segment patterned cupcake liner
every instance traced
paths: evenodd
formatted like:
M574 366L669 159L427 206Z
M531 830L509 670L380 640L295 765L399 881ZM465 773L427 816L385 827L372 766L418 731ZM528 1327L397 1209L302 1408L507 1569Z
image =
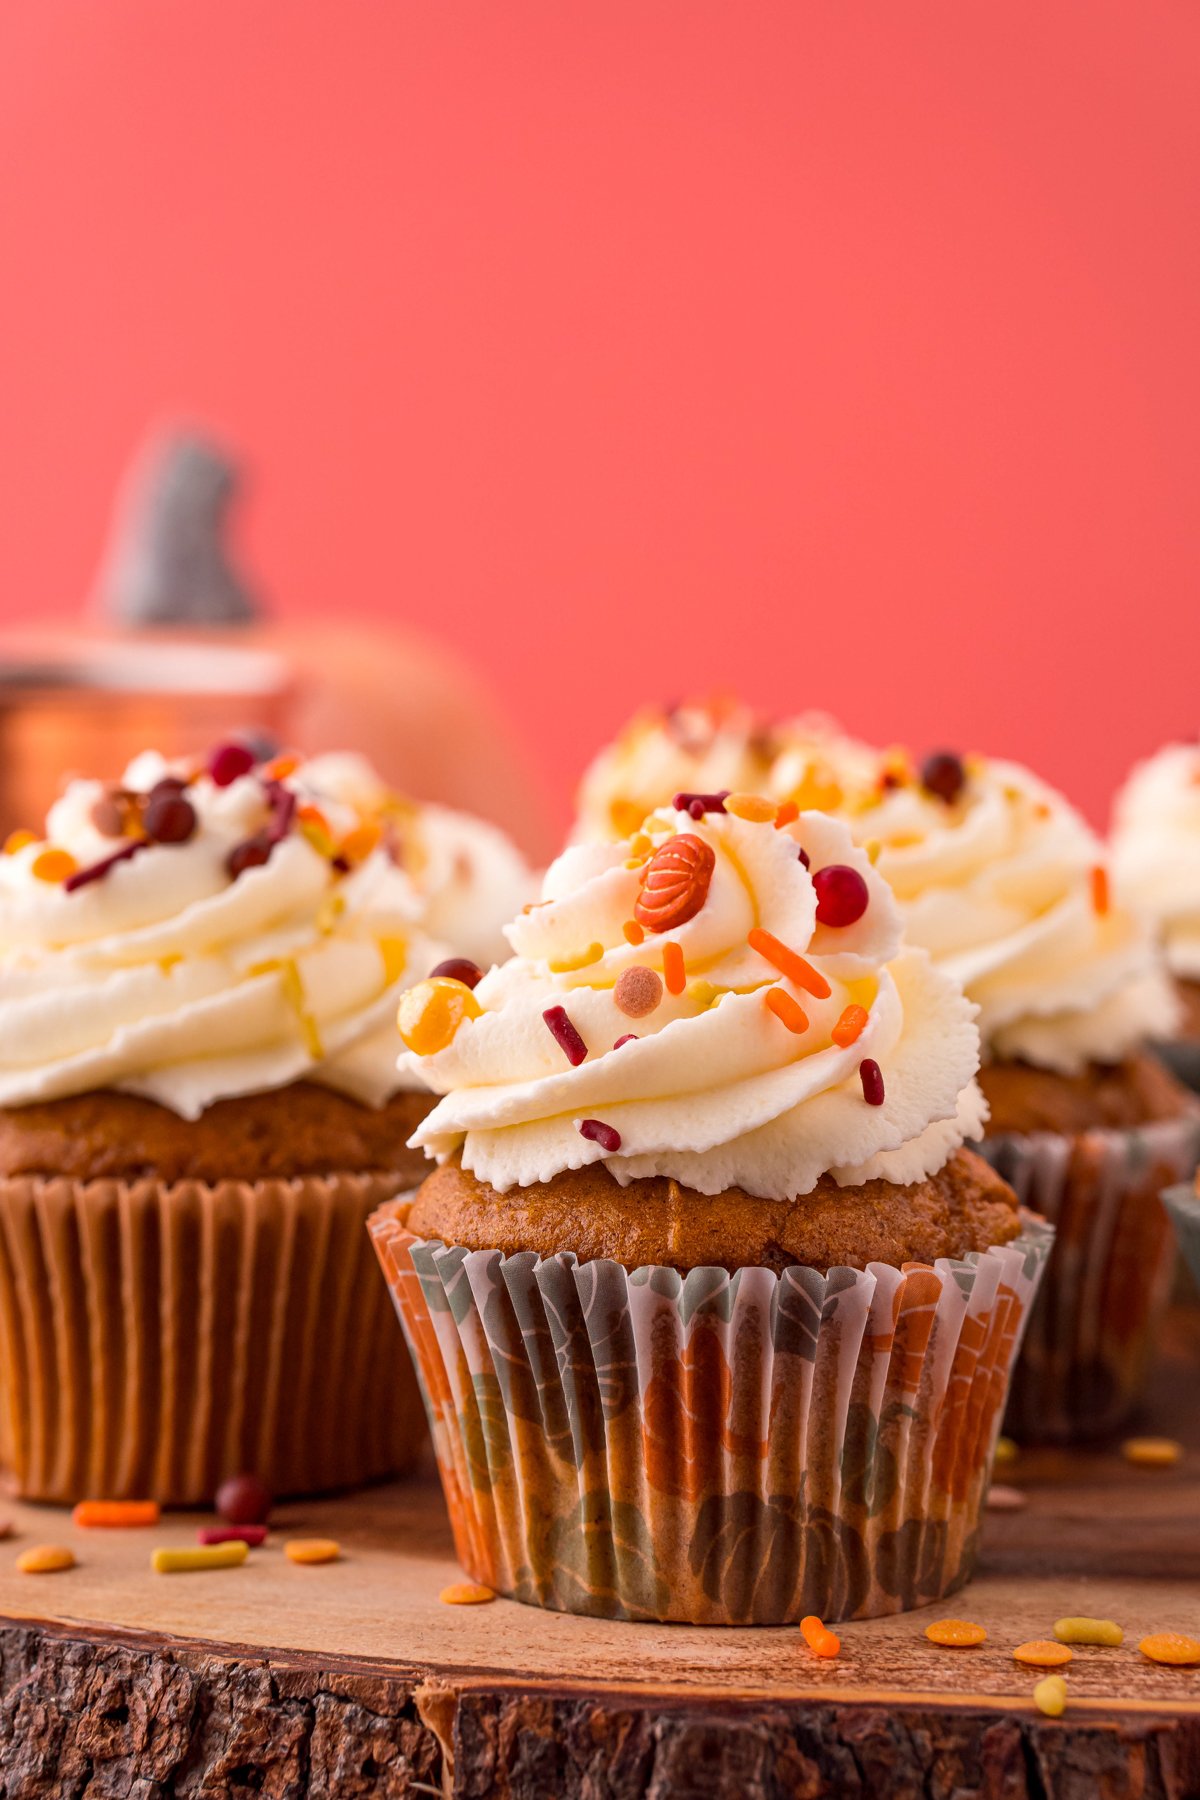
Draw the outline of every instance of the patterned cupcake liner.
M252 1469L278 1494L310 1493L378 1478L412 1464L425 1439L416 1378L393 1353L395 1327L363 1228L371 1211L401 1186L396 1176L342 1175L282 1181L207 1184L16 1178L0 1181L0 1457L9 1486L28 1498L69 1503L86 1496L155 1498L164 1504L207 1505L223 1477Z
M890 1613L938 1599L968 1579L1011 1366L1053 1233L1031 1216L1014 1244L931 1266L766 1270L640 1268L631 1274L613 1262L469 1250L418 1239L406 1230L407 1197L379 1210L371 1232L421 1379L459 1558L471 1577L524 1602L592 1616L715 1624L784 1624L813 1611L830 1620Z
M1200 1095L1200 1041L1193 1039L1157 1042L1153 1047L1156 1055L1179 1081L1196 1093Z
M1189 1182L1165 1189L1162 1198L1173 1223L1179 1245L1198 1286L1200 1286L1200 1195Z
M1021 1441L1078 1441L1110 1434L1122 1425L1141 1394L1153 1346L1155 1328L1170 1289L1176 1254L1175 1239L1159 1194L1165 1185L1191 1174L1200 1151L1199 1114L1130 1130L1093 1130L1073 1137L1050 1133L999 1136L975 1146L1016 1190L1020 1202L1047 1218L1056 1228L1054 1247L1013 1380L1005 1428Z

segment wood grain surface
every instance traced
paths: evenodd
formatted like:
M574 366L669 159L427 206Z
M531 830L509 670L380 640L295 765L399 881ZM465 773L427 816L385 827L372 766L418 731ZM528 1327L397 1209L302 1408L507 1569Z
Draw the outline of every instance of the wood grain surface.
M436 1484L429 1475L351 1497L279 1507L271 1539L241 1569L165 1577L149 1569L153 1545L194 1543L197 1517L173 1514L152 1531L76 1532L65 1512L12 1504L13 1539L0 1556L0 1797L218 1795L280 1797L443 1794L622 1800L626 1797L914 1795L949 1800L1181 1800L1200 1795L1200 1670L1156 1668L1135 1647L1144 1633L1171 1628L1200 1635L1200 1309L1173 1313L1156 1389L1140 1425L1182 1438L1188 1454L1170 1470L1130 1468L1116 1450L1027 1453L1005 1474L1029 1496L1022 1512L988 1514L978 1577L942 1609L845 1626L837 1661L813 1659L796 1631L624 1625L542 1612L502 1600L480 1607L446 1607L437 1596L458 1574ZM1076 1612L1115 1618L1127 1631L1122 1650L1078 1649L1069 1672L1070 1708L1061 1721L1044 1720L1031 1703L1035 1676L1012 1662L1011 1648ZM924 1624L946 1613L986 1625L989 1641L971 1652L936 1649L923 1637ZM41 1541L71 1544L79 1565L63 1575L24 1577L12 1566L19 1549ZM345 1557L320 1568L292 1566L281 1547L291 1534L337 1536Z

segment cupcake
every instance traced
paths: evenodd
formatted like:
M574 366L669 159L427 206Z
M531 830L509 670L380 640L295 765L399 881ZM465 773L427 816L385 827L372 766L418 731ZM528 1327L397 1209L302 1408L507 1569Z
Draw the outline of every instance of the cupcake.
M746 799L735 811L657 811L632 841L571 847L548 871L542 898L509 927L515 955L470 990L442 980L419 984L401 999L400 1027L414 1064L441 1098L413 1137L438 1163L419 1188L379 1210L371 1229L421 1378L460 1561L474 1579L532 1604L600 1616L734 1624L871 1616L936 1600L968 1578L1009 1373L1050 1236L964 1140L983 1125L974 1007L921 950L902 950L900 916L886 886L841 823L813 811L781 831L770 802Z
M916 770L895 754L880 758L872 788L856 785L846 813L857 838L867 845L902 909L908 941L925 947L977 1004L983 1049L980 1083L991 1109L982 1150L1028 1203L1056 1223L1056 1245L1013 1387L1008 1427L1021 1438L1101 1435L1121 1424L1140 1390L1158 1310L1169 1284L1175 1246L1158 1194L1166 1182L1192 1173L1200 1140L1195 1103L1146 1048L1171 1028L1175 999L1153 936L1141 919L1111 898L1103 844L1061 795L1015 763L938 753Z
M49 814L44 838L17 833L0 863L0 1460L18 1493L67 1503L85 1495L153 1497L170 1504L204 1504L225 1475L251 1468L278 1494L322 1490L381 1476L410 1463L424 1439L412 1376L382 1355L393 1323L381 1299L363 1223L380 1201L412 1185L421 1163L405 1142L432 1102L416 1071L397 1072L393 1021L399 993L457 949L430 937L422 893L390 852L390 817L324 788L313 767L289 758L258 765L251 750L229 743L199 769L140 756L117 785L75 780Z
M1200 1093L1200 745L1193 743L1168 745L1135 769L1115 803L1112 851L1114 880L1119 897L1132 908L1140 909L1153 921L1160 934L1169 971L1175 982L1180 1010L1176 1038L1157 1044L1158 1052L1179 1077Z

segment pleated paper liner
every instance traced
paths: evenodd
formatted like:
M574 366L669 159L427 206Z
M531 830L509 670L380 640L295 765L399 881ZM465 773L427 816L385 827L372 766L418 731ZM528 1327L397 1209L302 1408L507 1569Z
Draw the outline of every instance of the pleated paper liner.
M1175 1237L1160 1197L1163 1187L1191 1175L1200 1149L1200 1119L1188 1116L1131 1130L1095 1130L1073 1137L1044 1132L987 1139L977 1148L1016 1191L1020 1200L1055 1225L1055 1242L1013 1383L1005 1427L1019 1441L1077 1441L1112 1434L1127 1418L1143 1389L1159 1318L1170 1290L1176 1255Z
M1158 1042L1153 1047L1158 1057L1178 1080L1194 1092L1200 1095L1200 1041L1192 1039Z
M1162 1197L1175 1229L1177 1240L1197 1285L1200 1286L1200 1196L1190 1182L1166 1189Z
M9 1179L0 1181L0 1455L8 1484L27 1498L70 1503L84 1496L157 1498L163 1504L208 1505L219 1482L234 1471L253 1470L278 1494L310 1494L375 1479L412 1465L426 1434L413 1372L395 1354L395 1327L364 1229L369 1213L401 1185L395 1175L340 1175L254 1183L180 1183Z
M767 1271L640 1269L631 1275L613 1262L469 1250L416 1239L406 1231L407 1197L379 1210L371 1232L420 1374L460 1562L473 1578L527 1603L597 1616L720 1624L783 1624L815 1611L827 1619L874 1616L934 1601L968 1579L1011 1364L1050 1243L1050 1229L1030 1216L1013 1245L930 1267Z

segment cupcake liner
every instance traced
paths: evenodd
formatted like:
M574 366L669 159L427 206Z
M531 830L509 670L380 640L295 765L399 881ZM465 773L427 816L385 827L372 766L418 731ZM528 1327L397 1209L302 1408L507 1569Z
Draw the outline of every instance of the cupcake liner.
M409 1198L385 1205L371 1221L372 1237L419 1371L460 1562L474 1579L522 1601L593 1616L719 1624L787 1624L813 1611L828 1619L874 1616L934 1601L968 1579L1009 1372L1053 1233L1032 1217L1014 1244L931 1266L766 1270L641 1268L630 1274L614 1262L470 1250L416 1238L405 1229Z
M1200 1041L1193 1039L1182 1039L1156 1042L1152 1047L1158 1058L1181 1083L1200 1095Z
M1162 1198L1174 1226L1177 1240L1196 1282L1200 1287L1200 1195L1190 1183L1184 1183L1164 1190Z
M1005 1429L1022 1441L1075 1441L1110 1434L1126 1419L1141 1393L1154 1341L1155 1326L1170 1289L1176 1251L1174 1235L1159 1196L1164 1186L1193 1172L1200 1149L1200 1116L1190 1116L1129 1130L1093 1130L1073 1137L1050 1133L1000 1135L975 1146L1016 1191L1021 1203L1038 1211L1056 1227L1055 1244L1013 1381Z
M167 1505L210 1505L217 1485L232 1472L252 1470L277 1494L310 1493L381 1477L412 1463L425 1438L415 1378L392 1351L395 1328L362 1227L371 1212L402 1185L395 1175L338 1175L285 1181L198 1183L14 1178L0 1181L0 1455L9 1485L26 1498L70 1503L87 1496L155 1498Z

